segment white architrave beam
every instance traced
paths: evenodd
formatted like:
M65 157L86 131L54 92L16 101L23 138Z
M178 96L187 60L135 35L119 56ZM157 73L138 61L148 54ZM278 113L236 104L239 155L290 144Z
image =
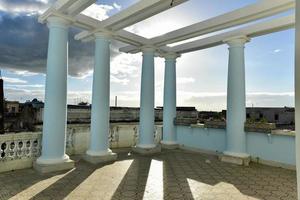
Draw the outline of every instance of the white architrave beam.
M82 29L89 30L94 30L94 29L99 27L100 25L99 26L100 21L97 20L88 16L81 14L78 15L74 17L69 16L56 11L53 7L51 7L42 15L38 19L40 23L46 23L47 18L50 16L57 16L72 22L72 26ZM150 40L146 38L142 37L130 32L123 30L119 30L121 31L114 32L110 32L116 40L123 42L130 45L141 46L145 44L149 44ZM89 36L91 37L86 37L86 39L82 41L89 41L94 39L93 35ZM75 39L77 39L76 36Z
M145 19L155 15L168 9L172 7L174 7L187 1L189 0L174 0L172 5L171 6L172 0L142 0L127 9L123 12L121 12L101 22L102 26L110 30L115 31L120 30L131 25L141 21Z
M136 42L139 46L142 45L148 45L152 42L148 39L140 36L124 30L120 30L116 32L115 33L115 38L120 41L122 41L123 38L125 40L122 42L129 43L127 42L125 41L128 40Z
M163 51L170 52L175 52L181 54L190 52L204 49L224 44L224 40L231 38L240 37L238 36L244 35L250 38L257 37L259 36L276 32L292 28L295 24L295 15L291 15L289 16L283 17L265 22L263 22L234 30L224 33L209 37L201 39L187 43L173 47L164 47L160 49Z
M81 0L76 2L67 9L67 14L72 15L70 16L75 16L82 12L84 10L88 7L96 2L96 0Z
M110 32L116 40L129 44L134 45L142 45L149 44L150 42L150 40L130 32L124 30L120 30L115 32ZM74 26L81 27L86 26L85 30L86 29L89 30L94 29L100 26L99 23L101 23L97 20L82 14L77 15L75 18ZM87 38L83 41L89 41L93 39L93 35L90 35L90 37L84 37ZM77 36L75 36L75 39L78 40ZM83 34L86 32L82 32L79 34Z
M56 1L54 5L53 4L54 9L60 12L64 12L71 6L78 1L80 0L59 0L57 1Z
M103 31L103 29L110 31L117 31L129 26L146 19L157 14L170 8L178 5L187 1L189 0L174 0L172 5L171 7L172 0L142 0L140 1L126 9L121 11L115 15L105 20L104 20L98 25L99 27L92 31L81 33L80 33L75 37L79 40L83 40L85 37L89 37L95 33Z
M38 18L38 21L41 23L45 23L48 17L49 17L52 15L60 16L60 17L73 21L75 21L71 18L73 17L81 12L92 4L96 2L96 0L58 0ZM82 28L84 27L79 27Z
M153 45L158 47L177 42L200 36L210 33L218 31L254 21L274 15L291 9L295 7L295 0L263 0L264 1L238 9L233 11L198 23L179 29L151 39ZM133 53L140 52L139 47L127 46L121 49L124 52Z

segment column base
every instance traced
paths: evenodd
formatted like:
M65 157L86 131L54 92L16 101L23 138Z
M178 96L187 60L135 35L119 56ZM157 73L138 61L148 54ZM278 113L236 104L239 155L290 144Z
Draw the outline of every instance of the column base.
M39 163L38 161L34 161L33 164L33 169L42 174L54 172L56 172L60 171L73 169L75 166L75 162L73 160L69 159L62 162L61 163L45 164Z
M110 151L112 150L109 150L105 152L95 152L87 151L86 155L84 155L83 159L88 162L94 164L98 164L112 162L116 160L117 160L117 154L112 152Z
M138 145L132 148L132 151L135 153L143 155L152 155L158 153L162 152L161 151L161 147L160 145L156 145L152 144L154 145Z
M230 163L238 165L249 166L249 164L251 160L250 155L245 153L240 153L228 152L226 151L222 153L224 154L220 156L220 161Z
M176 142L170 141L172 142L168 141L161 141L161 148L164 149L172 149L170 150L174 149L178 149L179 148L179 144Z

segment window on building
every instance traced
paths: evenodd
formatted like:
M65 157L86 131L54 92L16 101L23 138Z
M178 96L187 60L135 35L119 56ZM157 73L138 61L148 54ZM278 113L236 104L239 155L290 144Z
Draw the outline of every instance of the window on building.
M279 116L280 115L276 114L274 116L275 121L278 121L279 120Z
M264 117L262 113L261 112L259 115L259 119L265 118Z
M12 112L15 113L16 112L16 108L14 107L12 107Z

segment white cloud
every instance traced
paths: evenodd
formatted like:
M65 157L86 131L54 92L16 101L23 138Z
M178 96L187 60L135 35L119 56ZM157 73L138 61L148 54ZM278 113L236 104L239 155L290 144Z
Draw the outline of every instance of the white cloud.
M34 98L35 98L39 99L44 100L44 90L39 89L35 90L22 89L14 88L4 88L4 90L5 98L9 100L16 100L21 102L25 102L27 100L31 100Z
M226 102L227 94L222 92L216 93L200 93L194 92L178 91L177 100L178 98L178 105L185 106L195 106L199 110L209 110L218 111L226 109ZM279 93L281 92L276 93L276 92L272 93L268 92L250 92L252 93L247 93L246 98L246 106L249 107L253 106L260 107L282 107L286 106L293 107L294 105L294 92L287 92Z
M135 77L137 74L138 70L138 66L141 65L140 60L141 62L140 55L138 54L134 55L130 54L126 54L122 53L115 57L111 62L111 73L115 75L126 75Z
M273 95L280 96L287 96L294 97L294 92L249 92L251 93L247 93L247 95L254 96L266 95L267 96L275 96Z
M180 6L167 10L135 24L126 28L129 31L143 36L147 38L150 38L162 35L166 33L192 24L198 22L199 19L190 16L180 10Z
M18 85L10 84L6 84L5 87L8 88L8 87L13 88L44 88L45 86L41 84L31 84L33 85L28 84Z
M181 84L194 83L195 81L195 79L191 77L178 77L177 79L177 83Z
M12 71L8 71L12 74L18 75L26 77L31 76L35 76L39 74L37 73L26 71L22 71L16 70L14 71L10 70Z
M93 74L93 70L90 70L82 72L78 72L77 71L76 76L69 76L70 78L75 79L82 80L87 78L88 77L92 76Z
M171 17L168 17L163 20L160 19L162 18L156 19L146 20L138 23L134 25L127 27L126 30L142 36L148 38L152 38L166 33L176 29L182 27L182 23L179 23L178 20L172 20Z
M1 0L0 3L0 11L7 12L11 14L16 15L21 13L34 14L40 14L44 12L48 7L48 1L46 0L38 0L34 1L26 0L17 0L13 1L9 0Z
M4 81L4 83L27 83L27 81L17 78L3 77L2 78Z
M125 78L118 78L115 76L111 75L110 78L111 83L120 83L124 85L126 85L131 81L129 79Z
M281 49L277 49L273 50L273 53L278 53L282 51Z
M122 5L120 5L115 2L113 3L113 7L120 11L122 7L120 6Z
M67 100L68 104L78 104L80 102L87 102L91 103L91 99L92 93L91 91L68 91L68 93Z
M82 14L86 15L101 21L108 18L108 12L114 9L114 7L109 5L103 5L93 4L87 8L83 11L82 10Z

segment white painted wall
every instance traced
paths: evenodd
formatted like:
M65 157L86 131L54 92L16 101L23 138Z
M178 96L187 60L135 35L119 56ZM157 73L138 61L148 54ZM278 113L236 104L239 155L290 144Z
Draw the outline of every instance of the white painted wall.
M274 166L278 166L288 168L295 168L296 161L295 160L295 139L294 132L289 133L289 134L283 131L275 131L271 134L252 132L246 132L246 140L247 152L251 157L252 160L260 163ZM219 153L224 151L226 147L226 142L225 138L226 134L226 129L216 129L195 127L185 126L177 126L177 134L178 142L183 148L192 150L218 154Z

